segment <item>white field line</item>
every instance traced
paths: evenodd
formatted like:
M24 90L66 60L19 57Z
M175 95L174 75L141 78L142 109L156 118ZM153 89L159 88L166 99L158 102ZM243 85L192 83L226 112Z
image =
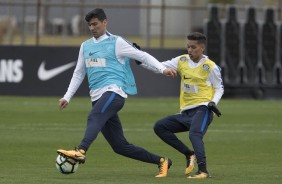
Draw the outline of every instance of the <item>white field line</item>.
M1 131L16 130L29 130L52 131L83 131L86 129L82 128L63 127L49 126L51 127L35 127L37 126L16 127L8 126L10 127L4 126L0 126L0 133ZM208 130L208 133L232 133L243 134L247 133L262 134L282 134L282 130L247 130L245 129L229 130L211 129L213 130ZM124 132L153 132L153 128L137 128L133 129L123 128Z
M282 134L282 130L262 130L258 131L252 130L254 131L250 130L224 130L214 129L212 130L208 130L209 133L256 133L269 134L267 133L271 134L275 133L280 134ZM141 132L152 131L152 129L124 129L125 132Z

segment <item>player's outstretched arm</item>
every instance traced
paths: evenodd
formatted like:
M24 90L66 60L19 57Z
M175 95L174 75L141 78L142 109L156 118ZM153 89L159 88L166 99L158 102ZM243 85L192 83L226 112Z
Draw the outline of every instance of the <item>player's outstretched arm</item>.
M174 69L168 68L167 69L163 71L163 73L164 75L169 77L173 77L173 78L177 76L177 73ZM141 48L137 43L133 43L133 46L139 50L141 50ZM140 61L136 60L135 61L137 65L141 65L142 63Z

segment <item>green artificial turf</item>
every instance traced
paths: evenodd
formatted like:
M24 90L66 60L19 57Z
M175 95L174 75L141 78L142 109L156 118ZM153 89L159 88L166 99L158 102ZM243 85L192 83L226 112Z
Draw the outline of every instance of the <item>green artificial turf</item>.
M123 125L125 136L130 143L140 146L156 154L169 157L174 161L167 178L154 178L158 171L157 165L150 164L126 158L114 153L102 135L100 134L88 151L85 165L80 165L76 173L69 175L62 175L55 167L56 150L60 148L71 149L79 144L84 134L87 116L91 108L90 99L86 97L75 97L64 111L58 110L57 102L60 97L26 97L0 96L0 143L1 147L0 156L0 183L7 184L48 184L61 184L65 183L72 184L82 183L87 184L132 184L152 184L156 183L167 184L199 183L234 184L264 184L269 183L274 184L282 182L281 167L282 159L281 155L282 149L282 100L259 100L222 99L218 106L222 112L222 118L215 117L204 139L208 163L208 169L212 177L205 180L187 180L184 174L185 162L185 157L161 141L154 133L152 127L157 120L165 116L179 112L177 98L136 98L130 97L119 114ZM178 133L178 137L191 147L188 137L188 133Z

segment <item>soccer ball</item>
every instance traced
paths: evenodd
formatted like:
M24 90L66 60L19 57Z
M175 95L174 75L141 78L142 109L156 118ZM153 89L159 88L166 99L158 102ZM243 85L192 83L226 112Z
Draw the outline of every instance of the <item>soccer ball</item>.
M78 162L70 158L65 157L61 155L58 155L56 159L56 167L61 173L66 174L70 174L75 172L78 168Z

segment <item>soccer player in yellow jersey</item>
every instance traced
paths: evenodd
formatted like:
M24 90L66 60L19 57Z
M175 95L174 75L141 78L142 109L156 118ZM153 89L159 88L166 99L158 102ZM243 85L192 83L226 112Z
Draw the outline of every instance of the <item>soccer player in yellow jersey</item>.
M216 105L222 97L224 90L219 66L218 66L205 55L203 54L206 46L206 37L203 33L195 32L187 35L187 48L188 54L179 56L167 61L162 62L163 65L177 70L181 78L180 91L180 113L166 117L156 122L154 129L155 133L166 143L185 155L187 162L187 166L184 173L190 178L195 178L199 179L204 178L208 178L209 174L207 168L206 156L204 147L203 138L209 126L213 119L213 112L219 117L221 114ZM189 130L189 138L193 146L193 150L189 149L185 144L176 137L175 133L184 132ZM189 176L192 172L194 168L194 163L197 161L198 167L198 172L194 175Z

